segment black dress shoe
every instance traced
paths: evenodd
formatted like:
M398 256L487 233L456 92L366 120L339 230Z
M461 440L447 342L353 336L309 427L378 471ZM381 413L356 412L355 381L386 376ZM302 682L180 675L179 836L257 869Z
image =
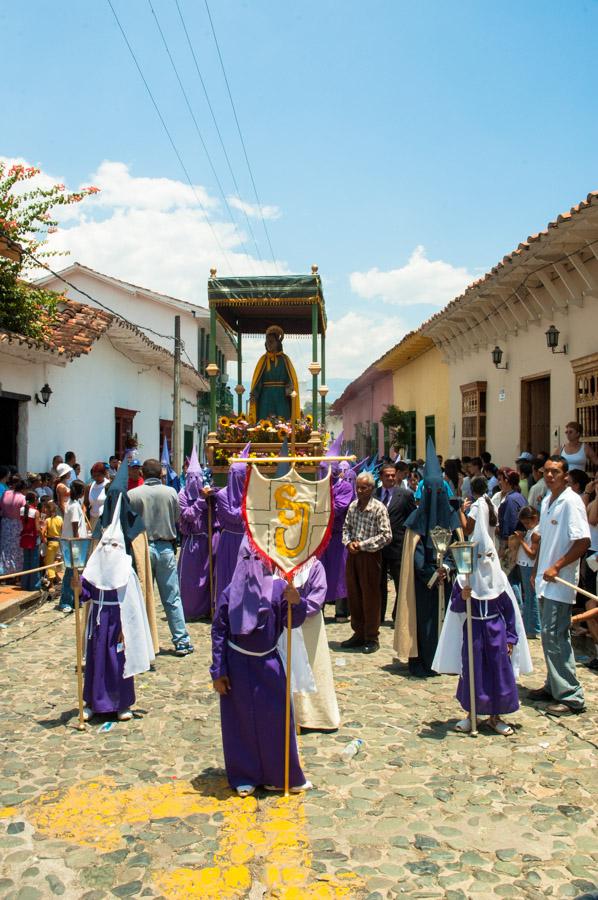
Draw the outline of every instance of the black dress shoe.
M364 639L360 638L356 635L354 635L346 640L341 642L341 647L349 649L350 648L354 648L363 647L365 643Z
M363 645L363 653L369 654L377 652L379 649L379 642L368 642Z
M530 689L528 692L528 698L535 701L554 701L552 694L543 687L536 689Z

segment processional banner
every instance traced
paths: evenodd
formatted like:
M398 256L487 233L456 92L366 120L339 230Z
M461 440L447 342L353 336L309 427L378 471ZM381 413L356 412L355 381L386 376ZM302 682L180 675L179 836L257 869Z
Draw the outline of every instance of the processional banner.
M330 537L333 521L333 505L330 470L322 480L310 481L303 478L293 468L281 478L268 478L261 475L257 466L253 465L248 473L243 502L243 515L250 540L262 557L283 572L288 581L312 556L322 553Z

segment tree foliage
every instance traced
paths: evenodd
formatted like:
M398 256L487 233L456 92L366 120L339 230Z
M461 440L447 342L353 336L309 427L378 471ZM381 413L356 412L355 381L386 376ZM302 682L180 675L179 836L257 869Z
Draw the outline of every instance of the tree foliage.
M391 438L391 443L395 450L399 450L407 445L409 434L409 414L401 410L394 404L386 405L386 409L380 420L382 425L389 430Z
M51 214L60 206L79 202L100 190L96 187L86 187L77 192L67 192L63 183L47 187L27 185L41 173L39 169L18 164L10 166L0 160L0 234L19 245L23 252L20 259L12 260L0 255L0 328L40 340L45 337L53 321L60 295L29 283L29 279L41 267L31 256L40 260L60 254L45 249L47 235L57 230L58 220Z

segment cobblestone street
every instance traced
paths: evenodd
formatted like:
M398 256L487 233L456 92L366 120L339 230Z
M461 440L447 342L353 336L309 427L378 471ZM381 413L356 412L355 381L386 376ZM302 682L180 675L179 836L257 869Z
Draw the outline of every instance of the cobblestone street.
M453 697L457 681L448 677L420 681L409 678L394 664L390 628L383 628L381 652L372 656L340 651L338 642L349 634L348 626L328 626L343 724L337 735L306 734L299 740L305 770L315 787L309 795L288 800L268 793L241 800L230 795L222 767L218 705L209 677L209 625L190 625L196 654L183 660L164 652L156 661L156 671L137 679L136 719L100 733L101 720L95 719L84 734L75 729L76 700L74 622L48 606L1 630L2 768L0 775L0 897L22 900L58 896L96 900L106 897L222 898L385 897L573 897L598 886L597 806L598 678L581 667L590 712L567 720L551 720L524 700L521 711L511 718L516 734L504 739L482 728L477 739L451 732L459 711ZM364 750L347 765L338 752L354 736L364 739ZM532 643L537 672L526 680L528 686L541 684L543 671L539 642ZM161 622L163 646L167 645L165 623Z

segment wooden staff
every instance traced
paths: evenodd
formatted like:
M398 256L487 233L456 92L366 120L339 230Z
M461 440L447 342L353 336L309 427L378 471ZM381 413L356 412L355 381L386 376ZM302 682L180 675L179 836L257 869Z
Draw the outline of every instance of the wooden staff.
M284 796L289 798L290 792L290 752L291 730L291 686L292 674L291 670L292 636L292 614L291 603L287 600L287 660L285 710L285 746L284 769ZM288 584L292 584L292 579Z
M46 570L50 568L59 568L65 565L63 561L56 561L50 564L23 571L13 573L0 576L0 580L12 579L18 577L40 571Z
M83 694L82 648L82 636L80 614L80 578L78 569L73 567L72 585L74 596L75 624L76 632L77 679L79 716L77 728L81 731L85 731L85 724L83 711L84 707Z
M211 615L212 621L214 618L215 607L214 586L213 557L213 520L212 515L213 511L212 506L212 500L210 496L207 497L208 525L208 549L209 571L210 599Z
M475 684L473 644L473 633L471 603L471 597L470 595L465 599L466 609L466 621L468 648L469 686L470 700L470 732L471 736L478 737L477 724ZM466 587L469 587L469 575L465 575Z
M289 798L290 792L290 752L291 730L291 690L292 674L291 670L292 652L292 611L290 602L287 600L287 660L285 706L285 740L284 773L284 796ZM295 457L296 451L296 423L294 418L291 423L291 457ZM296 393L294 390L291 395L292 398L296 397ZM292 578L288 583L292 586ZM294 461L291 466L294 467Z
M557 582L572 589L576 592L590 599L598 602L598 596L595 595L557 576L553 579L553 581Z

